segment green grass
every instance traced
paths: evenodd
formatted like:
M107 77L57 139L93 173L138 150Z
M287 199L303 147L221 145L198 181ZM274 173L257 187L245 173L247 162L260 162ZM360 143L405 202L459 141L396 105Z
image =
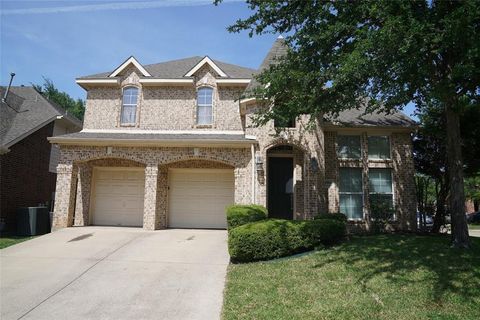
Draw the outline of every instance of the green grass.
M470 224L469 223L468 228L474 230L479 230L480 228L480 224Z
M380 235L376 236L356 237L335 247L314 252L296 257L248 264L230 264L228 272L223 312L223 319L289 319L406 319L480 319L480 238L472 238L473 249L464 251L449 248L449 238L444 236Z
M0 249L4 249L5 248L16 244L33 238L35 237L31 236L3 236L3 234L0 238Z

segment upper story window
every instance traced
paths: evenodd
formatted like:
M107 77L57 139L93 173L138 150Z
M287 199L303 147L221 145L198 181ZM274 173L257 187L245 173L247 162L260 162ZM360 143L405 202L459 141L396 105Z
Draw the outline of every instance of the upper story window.
M136 114L138 98L138 88L134 87L127 87L123 89L122 107L121 114L121 124L136 124Z
M274 127L277 128L294 128L296 127L296 123L295 119L282 120L278 119L274 119Z
M360 136L354 135L337 135L337 147L338 145L337 154L338 158L343 159L361 159L361 149Z
M368 139L368 158L371 159L390 159L390 141L388 136L369 136Z
M202 125L208 125L212 124L213 120L212 112L213 106L213 89L209 87L200 87L197 92L197 124Z

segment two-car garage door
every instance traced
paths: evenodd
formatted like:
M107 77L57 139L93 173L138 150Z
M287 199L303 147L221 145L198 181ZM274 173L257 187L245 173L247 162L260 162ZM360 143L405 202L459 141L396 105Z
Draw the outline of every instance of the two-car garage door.
M168 186L169 190L168 197L168 226L176 228L226 228L225 207L234 202L234 175L232 169L171 169L168 173L169 179ZM144 187L144 168L94 168L94 183L92 201L93 225L142 226L143 222Z

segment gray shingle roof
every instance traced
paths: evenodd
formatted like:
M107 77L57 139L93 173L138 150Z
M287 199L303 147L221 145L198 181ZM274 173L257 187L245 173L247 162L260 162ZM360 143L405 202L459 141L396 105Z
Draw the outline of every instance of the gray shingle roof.
M142 66L155 78L174 79L186 78L183 76L205 57L196 56L188 58L146 65ZM250 79L255 71L254 69L239 66L212 59L212 60L222 71L226 73L229 78L233 78ZM105 78L109 76L113 70L111 71L82 77L78 79L101 78Z
M2 101L0 104L0 143L2 147L6 148L16 143L19 139L40 128L54 120L59 116L62 116L69 121L76 127L81 128L81 122L72 115L66 114L65 110L54 103L46 99L32 87L18 87L14 86L10 88L7 100L8 105ZM0 93L3 98L6 87L0 87ZM14 108L18 113L11 109Z
M339 117L325 116L324 119L334 125L359 127L358 126L366 127L370 126L393 127L414 127L418 125L416 122L402 112L396 112L389 114L374 112L376 113L365 114L365 106L358 109L351 109L340 112L338 116Z
M277 63L278 59L286 55L287 51L287 47L284 38L278 37L274 43L261 64L259 68L255 73L255 75L259 74L270 66ZM247 87L245 91L247 94L253 90L260 85L254 77Z

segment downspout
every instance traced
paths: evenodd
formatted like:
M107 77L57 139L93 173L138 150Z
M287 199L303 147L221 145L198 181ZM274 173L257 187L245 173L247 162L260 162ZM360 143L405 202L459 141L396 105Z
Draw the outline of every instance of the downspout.
M252 168L252 179L251 183L252 197L251 195L252 200L252 204L255 204L255 181L256 177L255 154L255 147L253 143L251 146Z

